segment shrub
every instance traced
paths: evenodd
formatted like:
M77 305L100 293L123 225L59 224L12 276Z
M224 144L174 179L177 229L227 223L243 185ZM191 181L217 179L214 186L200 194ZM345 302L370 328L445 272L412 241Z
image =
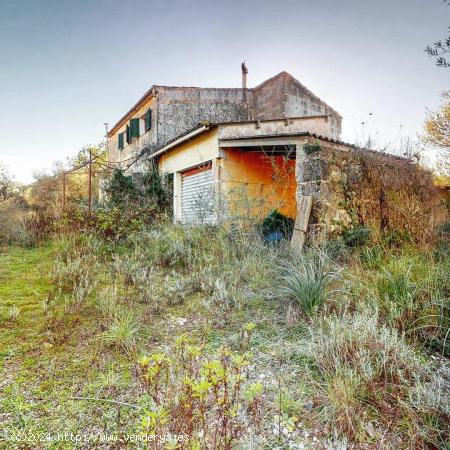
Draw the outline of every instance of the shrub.
M357 247L367 245L370 239L371 234L371 230L367 227L363 226L357 226L347 230L343 234L343 238L346 245L350 247Z
M120 308L120 299L118 291L117 285L112 285L114 286L109 286L99 292L97 299L96 306L106 319L110 319L116 317L118 309Z
M294 220L283 215L278 210L274 210L266 217L258 227L258 228L265 240L269 242L276 241L283 239L290 239L292 235L294 226Z
M286 297L298 304L306 315L310 316L319 308L329 295L332 284L338 277L338 271L332 267L331 262L327 256L320 252L311 251L301 256L294 257L292 261L285 261L281 263L279 269L282 273L279 279L280 286L278 290L278 295L282 297Z
M9 307L8 312L8 319L12 322L16 321L20 314L20 309L17 305L13 305Z
M63 239L59 244L58 252L50 276L53 286L53 290L50 294L49 299L49 314L58 321L62 320L66 313L74 313L84 306L91 297L98 283L97 276L99 266L94 241L90 238L74 236L68 239Z
M189 448L217 448L230 449L235 447L246 433L257 432L260 426L263 392L261 383L249 383L245 381L252 355L232 353L229 349L222 348L217 354L206 355L201 347L195 345L185 334L177 340L174 354L156 353L140 358L138 369L140 379L151 401L142 419L142 426L145 432L152 435L166 435L169 431L173 434L183 436L184 440L189 442Z
M25 203L19 198L14 198L0 203L0 246L13 245L28 247L35 245L41 237L34 228L34 214L30 211Z
M234 309L239 309L243 307L246 299L250 297L251 293L247 286L243 283L241 278L242 274L237 270L228 272L225 276L216 278L215 281L214 286L210 300L212 305L220 311L230 312Z
M113 276L120 275L129 295L137 301L149 305L153 313L159 313L167 305L181 304L187 296L196 291L196 280L194 275L184 277L174 272L170 274L159 269L152 264L151 260L146 259L142 249L138 246L132 253L113 257Z
M115 169L107 183L104 184L103 188L108 198L109 203L113 206L121 206L137 202L139 195L138 190L133 180L132 176L128 176L124 175L123 171L119 169Z
M448 221L438 226L438 233L439 237L443 238L450 239L450 221Z
M98 232L108 239L121 240L127 237L130 233L135 232L154 222L161 216L171 216L172 206L172 178L159 174L156 162L151 161L144 173L132 177L125 175L121 169L115 169L105 186L106 201L96 209L95 220L95 226Z
M84 285L85 287L91 281L93 281L93 271L95 271L96 259L95 255L82 255L78 256L70 257L64 260L60 257L56 258L53 268L52 275L53 282L58 291L62 293L74 293L77 287Z
M157 219L158 211L154 204L140 205L130 203L122 206L101 206L96 209L93 221L93 227L98 234L105 239L111 241L120 241L125 239L132 233L142 231L146 225Z
M307 155L311 154L312 153L317 152L321 150L321 145L317 142L313 143L306 143L303 145L303 149Z
M367 267L371 269L375 269L382 264L383 250L382 246L375 245L371 247L364 246L361 250L359 256L362 263Z
M413 262L405 258L396 260L392 261L390 265L380 267L380 274L376 286L382 310L387 314L389 321L394 322L406 313L414 308L419 287L413 280Z
M450 326L450 320L449 313L450 309L449 298L450 286L448 276L448 260L436 262L431 254L410 249L402 252L382 249L375 246L372 250L365 248L361 253L361 258L364 263L364 267L353 266L347 273L346 291L348 295L343 303L343 309L353 308L359 310L370 308L379 315L380 320L403 333L409 339L441 351L445 348L445 335Z
M385 244L389 247L399 248L403 245L412 242L411 236L408 230L402 230L394 229L387 232L383 235L383 240Z
M332 260L339 262L346 262L351 254L350 250L345 243L342 237L338 237L327 241L323 247L323 252Z
M447 221L439 226L437 229L437 239L433 250L435 259L438 261L445 261L446 259L450 259L450 221Z

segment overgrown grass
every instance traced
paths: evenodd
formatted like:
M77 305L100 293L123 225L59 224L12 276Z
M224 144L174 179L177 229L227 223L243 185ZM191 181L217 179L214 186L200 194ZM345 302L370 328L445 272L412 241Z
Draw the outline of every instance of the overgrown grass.
M23 266L14 267L6 255L8 300L2 304L3 328L17 328L30 347L16 356L8 349L4 406L6 429L76 431L92 431L102 427L117 435L128 432L178 430L188 435L193 448L224 448L235 446L259 448L295 448L296 444L311 448L346 442L363 448L380 443L382 448L443 447L449 433L445 423L449 418L445 361L439 355L447 350L445 339L448 328L449 260L445 257L435 258L432 251L409 247L396 248L359 246L348 248L339 265L330 256L313 249L301 257L292 254L287 245L269 246L257 233L221 227L182 227L163 222L131 233L117 244L91 236L73 235L46 249L38 248L22 254L31 259ZM27 332L28 303L12 296L17 278L31 269L35 275L28 284L44 289L38 297L27 296L36 321ZM231 359L248 352L252 353L238 377ZM47 392L51 394L42 405L33 401ZM42 266L49 277L41 280L37 275ZM120 448L135 448L121 439ZM16 289L22 293L29 287L21 283ZM150 356L136 365L139 354ZM5 270L0 264L0 278ZM130 407L113 402L130 403Z
M357 442L402 442L402 447L416 448L426 445L440 445L439 435L428 421L438 409L437 405L428 405L424 399L416 399L421 406L420 411L416 408L417 404L413 400L418 389L431 379L431 369L417 353L401 339L397 331L380 324L377 316L364 314L357 315L331 316L315 322L302 346L305 355L312 361L310 378L315 388L313 394L316 405L317 420L344 434Z
M21 246L26 248L34 245L38 242L38 238L37 234L33 232L32 224L33 218L33 213L17 199L12 199L0 203L0 249L9 245Z

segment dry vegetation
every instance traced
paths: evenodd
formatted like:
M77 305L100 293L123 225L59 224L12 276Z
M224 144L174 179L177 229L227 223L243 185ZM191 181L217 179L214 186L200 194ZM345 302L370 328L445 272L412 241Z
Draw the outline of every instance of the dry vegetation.
M441 228L432 245L424 247L378 235L360 227L348 230L344 237L319 249L310 249L301 257L292 253L287 243L269 244L261 234L262 227L176 226L151 202L145 202L132 185L118 175L114 181L127 184L126 193L98 211L94 219L77 227L84 231L63 234L26 251L12 246L0 257L0 330L5 337L0 345L3 379L0 384L2 433L9 439L35 432L89 434L91 440L87 447L108 448L95 440L102 431L118 439L109 448L182 448L186 449L285 448L448 448L450 403L448 355L450 351L450 238L448 226ZM132 434L165 436L170 442L126 442ZM136 214L124 215L132 197L135 210L150 212L146 223ZM72 448L72 444L60 442L56 448ZM165 188L163 182L157 190L159 200ZM34 449L40 445L27 442Z

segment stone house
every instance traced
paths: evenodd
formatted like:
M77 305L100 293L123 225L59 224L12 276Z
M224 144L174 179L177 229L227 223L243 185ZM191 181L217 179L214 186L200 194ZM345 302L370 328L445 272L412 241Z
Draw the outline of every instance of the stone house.
M260 221L275 209L295 220L294 245L301 248L306 240L310 243L319 242L332 238L351 228L361 225L368 227L375 233L400 233L414 240L426 240L437 225L446 219L441 196L433 184L432 174L416 165L413 161L392 155L356 147L333 138L333 129L328 117L319 115L300 118L218 123L204 122L170 141L150 156L157 161L160 172L173 176L174 221L184 223L214 223L229 218L252 218L251 222Z
M154 85L133 105L111 129L108 134L109 142L109 157L112 162L124 161L124 167L128 167L126 163L145 149L147 156L175 137L206 120L213 123L236 122L324 115L328 116L330 137L339 139L342 118L336 111L315 95L287 72L282 72L253 88L247 88L246 75L243 70L243 82L241 88L217 88L177 87ZM141 171L146 158L144 157L130 167L130 173Z
M305 241L320 242L357 225L369 226L375 232L401 231L421 240L444 218L431 175L409 160L356 147L340 141L341 116L285 71L254 88L246 88L246 71L243 70L243 88L208 88L153 86L117 123L109 133L109 154L111 162L118 163L129 173L139 173L145 160L152 159L157 162L160 172L170 175L173 180L174 221L184 223L215 223L233 215L260 220L275 208L295 220L293 244L300 249Z

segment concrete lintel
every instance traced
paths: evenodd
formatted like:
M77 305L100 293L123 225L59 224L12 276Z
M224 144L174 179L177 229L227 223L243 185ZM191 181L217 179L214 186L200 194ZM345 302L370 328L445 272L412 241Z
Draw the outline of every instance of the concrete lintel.
M267 138L261 137L263 138L249 139L245 139L219 140L219 147L224 148L242 147L273 146L290 146L297 145L297 139L288 138L284 137L277 138L275 137Z

